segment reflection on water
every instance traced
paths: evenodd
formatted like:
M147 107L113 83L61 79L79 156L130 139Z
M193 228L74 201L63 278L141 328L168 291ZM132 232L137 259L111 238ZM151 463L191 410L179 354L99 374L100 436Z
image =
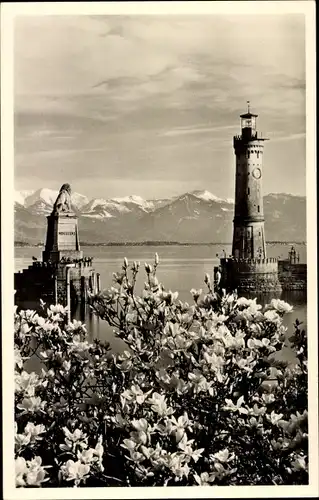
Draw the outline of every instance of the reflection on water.
M112 273L120 270L125 256L131 263L135 260L141 262L141 271L138 276L136 287L136 293L141 293L145 279L145 275L143 267L144 262L152 263L156 251L161 259L158 271L158 279L164 285L166 290L179 291L179 297L182 301L193 302L190 292L192 288L205 290L204 278L206 273L212 276L214 267L218 262L216 254L222 255L224 248L227 254L231 251L230 246L224 245L199 245L197 246L176 246L92 247L82 248L85 255L94 257L93 263L96 272L100 273L102 288L108 288L113 285L112 280ZM116 351L123 349L123 342L114 335L113 330L104 320L100 320L86 307L79 308L73 313L73 317L86 323L89 339L97 338L109 342L112 348ZM258 294L257 301L263 305L269 303L273 297L278 297L294 306L293 312L286 315L284 320L289 332L293 333L293 325L296 319L303 322L303 326L307 325L306 292L295 291L297 292L283 292L279 294ZM16 248L15 263L16 270L21 270L32 263L32 255L41 258L41 248ZM267 252L270 257L286 256L290 248L290 245L273 245L267 248ZM300 254L301 262L305 262L306 254L306 247L295 245L296 249ZM257 294L251 294L254 299Z
M79 304L77 308L73 312L72 317L85 323L88 333L89 340L97 339L109 342L112 349L116 352L121 351L125 346L124 342L115 335L114 330L106 321L98 318L88 305L83 305ZM284 320L284 324L287 328L287 336L289 337L294 332L294 324L297 318L303 324L303 328L306 328L307 323L306 310L306 293L298 291L288 291L277 294L272 294L270 293L257 295L257 302L263 306L271 302L272 297L279 298L287 302L293 306L293 311L285 315ZM257 294L246 294L246 297L255 298Z

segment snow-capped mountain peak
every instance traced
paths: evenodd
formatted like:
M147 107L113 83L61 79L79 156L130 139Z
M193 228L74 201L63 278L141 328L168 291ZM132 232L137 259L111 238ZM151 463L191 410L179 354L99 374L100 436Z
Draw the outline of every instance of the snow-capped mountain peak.
M144 210L149 211L149 210L154 208L154 202L145 200L141 197L136 195L129 195L131 196L113 198L112 201L119 203L129 204L133 204L138 206Z
M229 198L224 199L218 197L210 192L206 190L195 190L190 193L190 194L205 201L214 201L220 203L233 203L233 199Z
M58 194L58 192L59 191L46 188L42 188L35 191L29 196L26 197L24 205L27 208L31 206L35 203L39 201L41 201L45 203L50 206L53 206Z
M20 190L22 191L15 190L15 199L14 201L24 206L25 202L25 199L30 196L34 193L34 190Z
M48 212L53 206L56 199L58 195L58 190L54 190L46 188L42 188L37 190L24 190L15 192L15 201L22 205L26 208L32 207L34 205L41 207L41 211ZM77 210L81 210L89 201L87 197L81 194L72 191L71 196L71 203Z

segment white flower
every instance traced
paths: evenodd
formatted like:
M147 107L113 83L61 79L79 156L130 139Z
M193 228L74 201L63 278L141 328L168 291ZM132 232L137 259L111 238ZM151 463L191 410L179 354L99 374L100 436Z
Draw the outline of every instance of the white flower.
M17 434L16 432L15 437L15 448L16 452L19 452L22 447L26 446L30 443L31 437L31 435L29 434Z
M75 442L86 439L87 435L83 433L84 432L79 429L74 429L76 430L72 433L66 428L68 427L64 427L63 430L66 437L68 439L73 442Z
M175 480L181 479L183 476L188 477L190 471L189 467L187 463L183 465L182 466L183 457L179 455L172 455L170 458L168 465L171 470L175 475L176 476Z
M36 456L33 460L27 461L22 457L18 457L15 461L16 483L16 487L30 486L41 486L42 482L46 481L45 476L45 471L41 464L42 462L41 457Z
M50 309L46 310L48 311L48 316L52 315L51 314L51 313L55 314L59 314L60 313L63 315L67 314L68 308L63 306L59 304L56 305L50 305Z
M175 433L175 438L177 443L182 439L186 431L186 427L190 427L190 424L188 416L186 412L181 416L177 419L173 416L170 418L169 423L169 429L170 433Z
M42 460L40 456L36 457L32 460L27 462L29 469L26 476L26 481L29 486L41 486L41 483L45 481L45 473L46 475L44 468L41 466Z
M195 301L197 300L202 293L202 289L199 289L197 290L193 288L190 291L190 292L192 295Z
M151 393L151 390L145 393L143 393L143 392L139 386L133 384L130 389L123 391L123 392L120 397L121 398L122 406L124 407L126 403L127 402L132 403L143 404L148 395Z
M19 368L22 368L23 366L23 360L21 356L20 350L19 349L15 347L14 351L14 355L15 363Z
M274 322L278 322L280 319L279 315L278 314L275 310L267 310L264 314L264 318L268 321Z
M88 341L81 341L80 337L79 335L75 335L72 340L70 347L71 352L75 352L76 353L81 354L89 350L90 349L90 345Z
M263 395L262 393L262 398L265 403L266 404L270 404L274 402L275 401L275 397L273 393L268 394L264 393Z
M230 461L234 459L234 453L230 455L228 449L226 448L210 456L213 458L219 461L220 462L225 463Z
M294 472L295 471L306 470L307 468L307 466L305 461L305 457L298 455L292 464Z
M293 307L289 305L289 304L282 300L276 299L272 299L270 305L272 308L276 310L280 313L288 313L292 311L293 309Z
M98 462L100 466L100 469L103 473L104 469L104 468L102 464L102 461L104 453L104 448L102 444L102 436L99 436L98 441L93 451L95 456L97 457Z
M196 370L192 371L194 372L188 374L188 377L194 389L195 393L206 392L210 390L213 382L208 382L206 378L202 375L200 371Z
M69 372L71 367L71 362L69 361L65 361L67 360L63 361L62 366L62 367L65 372Z
M76 463L72 460L68 460L65 464L61 466L60 470L63 477L68 481L74 480L77 484L82 480L86 479L90 471L90 466L87 464L83 464L79 459Z
M146 402L151 405L151 409L155 412L159 414L160 416L164 416L172 414L174 410L170 408L168 408L165 396L156 392L154 393L153 393L151 398L149 398Z
M22 371L21 374L16 373L15 376L15 391L19 393L20 392L24 392L26 396L34 396L36 387L39 383L39 376L34 372L29 373L25 371Z
M248 410L242 407L242 405L244 402L244 396L241 396L237 401L236 405L234 405L233 401L229 399L225 399L226 406L223 407L224 410L235 412L237 411L242 414L248 414Z
M280 414L276 414L273 410L270 415L266 415L267 420L268 420L274 425L278 425L278 422L282 419L283 415L282 413Z
M207 472L203 472L199 477L197 474L194 474L195 481L196 481L198 485L203 486L209 485L211 483L215 480L215 474L211 473L211 474Z
M21 486L22 487L26 485L24 477L27 471L27 464L24 458L22 457L17 457L15 461L15 475L16 485L17 487Z
M236 305L242 307L248 307L255 304L256 303L256 299L253 300L245 298L246 297L241 297L236 301Z
M23 413L31 412L32 413L39 412L37 411L43 410L44 406L46 405L46 401L42 401L40 397L27 397L29 398L24 398L17 406L18 409L23 410Z
M147 423L146 419L143 418L139 420L132 420L132 425L137 431L141 431L146 432L148 431L148 426L149 428L148 421Z
M79 460L85 464L92 462L92 461L94 457L94 449L90 448L91 449L80 451L79 449L77 452L77 456L78 460Z

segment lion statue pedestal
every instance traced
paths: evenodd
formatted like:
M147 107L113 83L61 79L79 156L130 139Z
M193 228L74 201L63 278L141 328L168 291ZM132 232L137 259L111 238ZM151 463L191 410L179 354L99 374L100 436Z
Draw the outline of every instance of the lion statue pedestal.
M62 258L67 259L81 259L83 255L82 251L81 253L78 232L78 219L71 207L71 189L69 184L63 184L53 208L52 212L47 218L47 230L45 250L43 252L43 262L59 262Z

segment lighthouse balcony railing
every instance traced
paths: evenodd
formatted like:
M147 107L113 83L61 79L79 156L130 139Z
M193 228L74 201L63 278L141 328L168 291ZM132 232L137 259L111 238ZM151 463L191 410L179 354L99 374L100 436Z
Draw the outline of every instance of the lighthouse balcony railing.
M232 139L234 139L234 143L236 142L240 142L244 140L256 140L260 138L259 136L258 138L258 133L256 130L256 132L248 134L237 135Z
M220 259L221 263L233 262L237 263L258 264L264 264L277 263L279 259L271 257L265 258L236 258L232 256L231 257L225 258Z
M42 269L46 268L55 269L59 267L64 266L71 264L74 264L76 268L77 267L91 267L92 265L93 258L87 257L82 258L84 259L74 259L62 258L59 262L41 261L34 261L31 266L30 264L28 267L30 269Z

